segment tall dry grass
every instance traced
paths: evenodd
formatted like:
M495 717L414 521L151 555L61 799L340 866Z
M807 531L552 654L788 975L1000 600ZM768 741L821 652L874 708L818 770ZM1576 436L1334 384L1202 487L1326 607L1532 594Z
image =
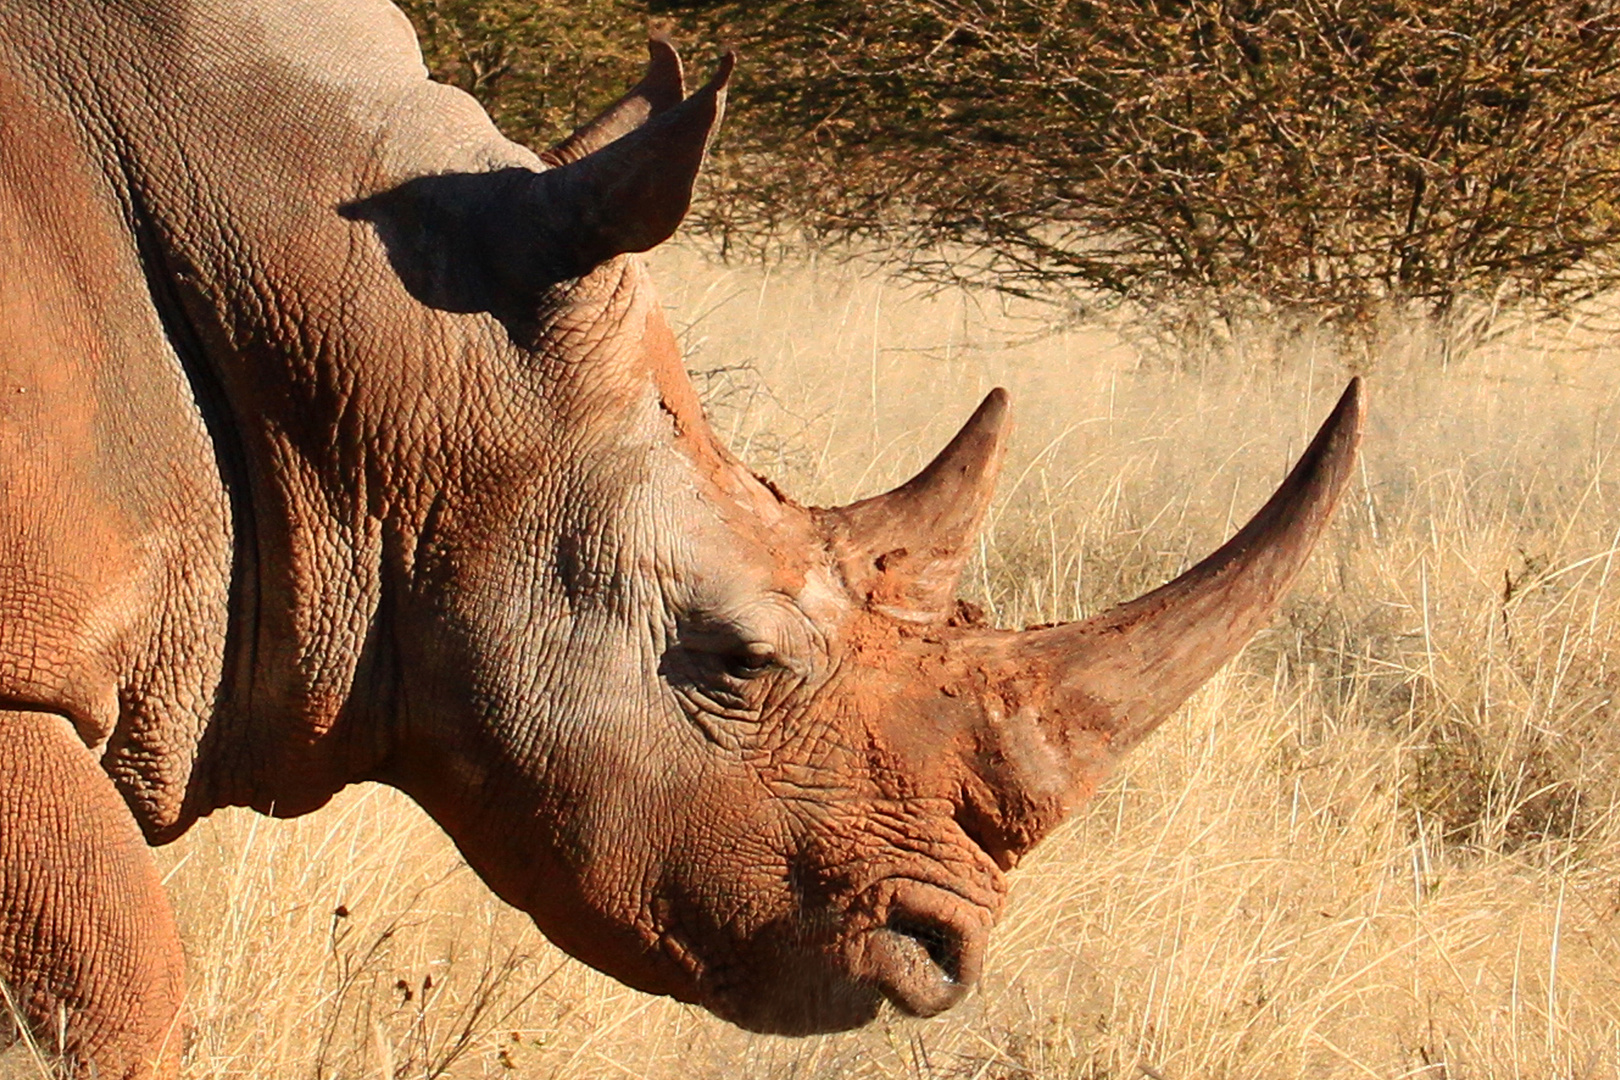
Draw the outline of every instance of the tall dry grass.
M926 1023L888 1017L863 1032L801 1040L748 1036L687 1007L633 993L565 958L488 894L421 813L386 789L351 790L321 813L288 823L223 812L161 854L192 965L185 1077L763 1077L980 1078L1613 1077L1620 1073L1620 733L1614 696L1620 635L1620 475L1615 466L1620 340L1598 326L1525 329L1442 369L1419 328L1392 334L1370 362L1371 414L1363 475L1281 617L1132 758L1102 794L1020 870L979 991L949 1016ZM660 279L721 432L748 461L810 502L878 491L923 463L993 384L1011 388L1019 429L967 591L1005 625L1082 616L1158 583L1213 547L1262 501L1340 390L1346 367L1327 344L1304 335L1221 364L1143 356L1103 330L1055 327L955 295L922 300L846 266L771 273L715 270L680 252L660 257ZM38 1072L15 1050L0 1071Z

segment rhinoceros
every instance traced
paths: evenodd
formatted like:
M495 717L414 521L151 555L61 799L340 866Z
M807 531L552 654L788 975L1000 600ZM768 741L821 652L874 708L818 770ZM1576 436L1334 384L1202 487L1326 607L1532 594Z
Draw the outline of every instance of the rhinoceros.
M393 784L426 808L488 885L566 952L642 991L681 998L756 1032L814 1033L862 1025L887 1001L917 1017L948 1009L975 981L1011 868L1267 620L1326 524L1356 455L1363 405L1354 382L1276 494L1223 548L1166 586L1087 621L1007 632L984 625L954 595L1004 451L1008 397L993 391L931 465L898 489L839 508L803 507L730 454L708 426L639 254L669 239L686 212L733 64L688 95L676 51L655 35L645 79L570 138L539 155L504 139L470 96L429 80L408 21L384 0L10 0L0 11L0 975L17 1019L82 1069L106 1077L174 1074L184 998L181 947L149 853L220 806L299 816L359 780Z

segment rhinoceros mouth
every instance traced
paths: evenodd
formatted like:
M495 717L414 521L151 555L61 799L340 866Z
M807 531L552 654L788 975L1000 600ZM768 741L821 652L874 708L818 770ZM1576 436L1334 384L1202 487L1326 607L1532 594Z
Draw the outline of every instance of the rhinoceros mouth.
M772 974L773 981L763 988L745 989L740 985L706 998L700 1003L716 1016L755 1033L788 1036L804 1036L845 1031L864 1026L876 1017L886 996L880 987L850 977L847 973L813 964L785 962L782 968L793 972L789 982L781 971Z
M831 941L823 940L819 946L785 921L743 943L690 936L690 929L666 928L660 936L660 951L686 972L685 989L664 990L680 1000L701 1006L718 1017L757 1034L803 1036L848 1030L868 1024L881 1009L885 994L868 980L853 977Z
M864 1026L877 1016L886 998L901 1014L931 1018L960 1002L979 978L989 913L947 888L892 878L877 889L883 900L843 923L842 929L819 924L813 933L798 919L784 921L742 943L705 950L673 928L664 932L663 951L680 962L691 974L690 994L676 994L737 1025L756 1033L797 1036L835 1032Z
M700 1003L718 1016L756 1033L797 1036L835 1032L861 1027L876 1017L885 998L906 1015L925 1019L945 1011L964 999L978 976L980 950L971 937L943 921L896 910L884 924L859 933L850 944L855 958L849 963L835 963L825 954L782 955L772 966L764 986L719 978L712 969L700 983Z

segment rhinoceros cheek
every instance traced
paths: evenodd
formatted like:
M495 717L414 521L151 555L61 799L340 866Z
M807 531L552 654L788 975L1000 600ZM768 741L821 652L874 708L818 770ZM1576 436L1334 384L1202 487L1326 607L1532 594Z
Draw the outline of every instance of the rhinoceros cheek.
M528 912L539 930L550 942L580 961L638 991L698 1004L690 968L641 925L629 918L603 917L600 913L581 908L562 914L530 908Z

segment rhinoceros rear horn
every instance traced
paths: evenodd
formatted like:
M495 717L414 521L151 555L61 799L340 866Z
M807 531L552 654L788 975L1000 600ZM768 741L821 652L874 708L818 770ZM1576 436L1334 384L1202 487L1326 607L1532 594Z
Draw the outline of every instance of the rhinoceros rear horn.
M992 496L1004 453L1008 395L999 387L991 392L954 438L919 475L890 492L836 509L816 512L839 557L847 584L872 607L893 617L912 622L934 622L951 614L957 582Z
M637 129L649 119L680 103L685 97L684 75L680 57L667 36L656 32L648 40L649 62L645 76L635 87L566 139L539 156L550 165L561 166L577 161Z
M535 174L524 194L524 212L517 220L531 223L528 258L505 273L558 280L580 276L617 255L649 250L669 238L686 215L708 144L723 115L727 83L734 68L734 57L727 53L709 83L678 104L661 105L680 80L673 48L654 38L649 89L632 91L622 111L615 105L552 153L568 157L604 141L645 111L649 118L603 145L554 168Z

